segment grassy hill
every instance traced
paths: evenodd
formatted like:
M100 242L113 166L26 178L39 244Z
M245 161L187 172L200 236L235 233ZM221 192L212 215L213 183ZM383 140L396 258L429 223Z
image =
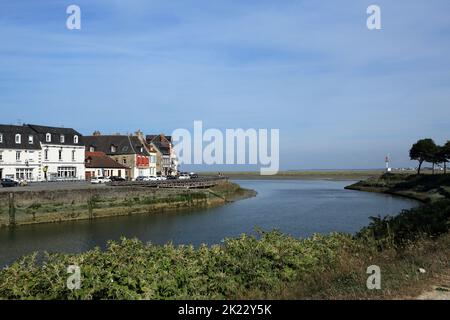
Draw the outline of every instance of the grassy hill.
M349 189L372 192L381 192L413 198L423 202L436 201L448 198L450 198L450 175L436 174L438 175L411 175L387 173L377 177L372 177L354 184L345 188Z

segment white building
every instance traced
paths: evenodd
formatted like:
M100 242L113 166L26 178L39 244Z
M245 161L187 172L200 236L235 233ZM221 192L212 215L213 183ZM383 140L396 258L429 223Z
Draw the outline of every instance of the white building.
M41 147L41 155L38 160L41 165L41 169L38 174L38 181L44 181L67 180L85 180L85 147L82 139L82 135L73 129L67 128L50 127L35 125L28 125L28 127L34 131L40 141Z
M16 180L39 181L40 171L41 146L37 133L27 126L0 125L0 179L7 178Z
M86 159L85 163L86 171L86 180L90 181L92 178L99 177L118 177L127 179L130 175L130 168L120 164L113 159L102 152L86 152Z

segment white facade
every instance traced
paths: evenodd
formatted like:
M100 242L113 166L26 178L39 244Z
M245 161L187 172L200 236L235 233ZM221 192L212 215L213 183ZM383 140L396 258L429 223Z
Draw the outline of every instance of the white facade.
M16 180L39 181L40 165L39 160L41 151L39 150L8 149L0 149L0 178L8 178Z
M149 152L150 154L149 160L149 164L150 176L156 176L157 174L157 156L156 152Z
M97 177L111 177L111 176L124 178L128 178L127 173L128 169L124 168L86 168L86 173L90 178Z
M42 169L39 178L40 181L71 180L85 180L85 147L77 145L54 145L41 142L42 150Z
M175 152L173 147L171 147L170 159L170 163L172 172L172 175L177 175L178 173L178 158L176 153Z
M10 178L18 181L23 180L32 182L39 181L64 180L85 180L85 148L81 140L81 135L73 129L59 128L30 125L17 126L11 125L0 125L0 178Z

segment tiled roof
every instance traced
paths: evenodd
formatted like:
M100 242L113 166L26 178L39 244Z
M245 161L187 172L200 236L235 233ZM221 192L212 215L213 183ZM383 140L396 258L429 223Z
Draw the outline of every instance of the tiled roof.
M99 136L84 136L84 142L89 151L92 146L95 151L103 152L108 155L114 155L137 154L146 156L150 156L149 155L142 143L138 138L134 136L116 135L103 135ZM115 149L115 152L112 150Z
M85 164L86 168L101 168L105 169L106 168L129 169L129 168L117 162L102 152L86 152L86 159Z
M40 150L41 146L39 141L38 136L32 129L26 126L4 125L0 125L0 134L2 137L0 144L0 149L10 149L33 150ZM15 140L16 133L21 135L21 143L17 144ZM29 143L29 136L32 136L32 143Z
M146 138L147 143L150 144L154 145L163 155L170 155L170 151L171 145L170 140L169 140L162 134L158 135L147 135Z
M54 145L75 145L84 146L83 140L83 136L78 132L72 128L52 127L37 125L28 124L28 127L35 131L38 136L40 141L44 144L48 143ZM46 142L46 136L49 132L51 135L51 142ZM78 135L78 143L74 143L74 137ZM64 142L61 142L61 135L65 136L64 137Z

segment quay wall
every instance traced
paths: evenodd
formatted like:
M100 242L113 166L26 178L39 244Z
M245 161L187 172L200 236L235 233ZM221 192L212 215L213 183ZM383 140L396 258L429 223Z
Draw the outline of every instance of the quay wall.
M98 188L61 190L52 190L0 192L0 227L40 223L56 222L116 216L123 215L153 213L190 208L206 207L224 204L227 200L221 193L213 192L208 189L160 189L135 186L105 187ZM225 181L219 188L227 190L227 194L232 194L226 185L234 185Z

